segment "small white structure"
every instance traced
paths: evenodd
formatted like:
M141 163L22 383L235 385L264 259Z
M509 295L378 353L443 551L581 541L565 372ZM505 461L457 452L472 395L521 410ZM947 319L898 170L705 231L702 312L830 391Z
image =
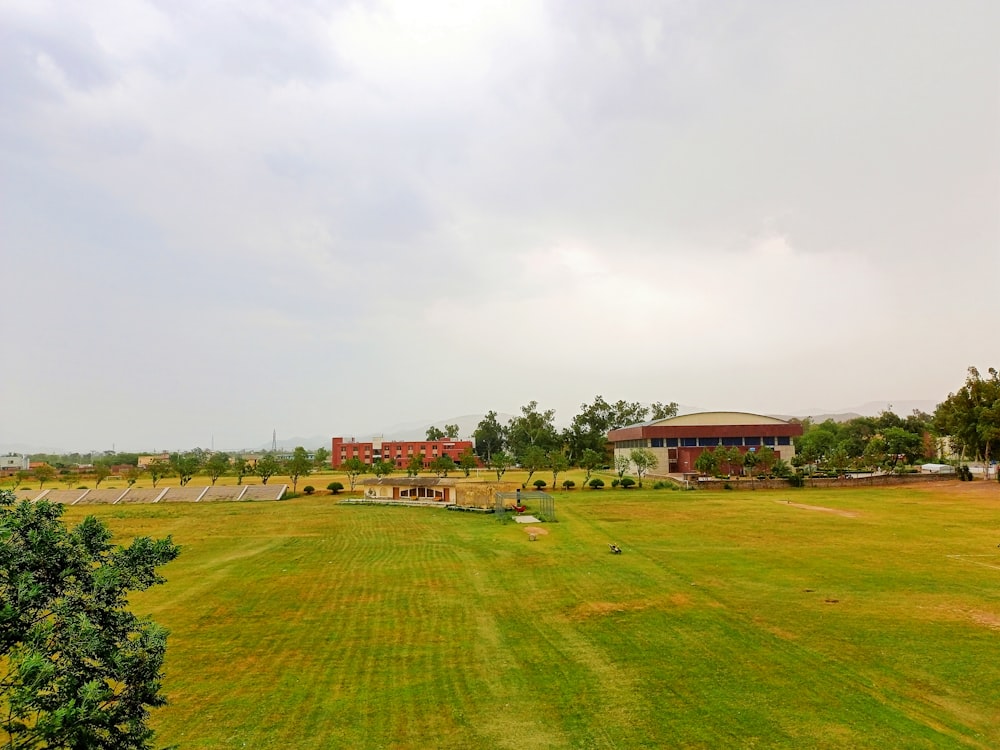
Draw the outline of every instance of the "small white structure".
M921 465L921 473L938 474L952 474L956 473L955 467L947 464L928 463Z
M30 469L30 456L14 453L9 453L0 457L0 471L7 471L11 472Z

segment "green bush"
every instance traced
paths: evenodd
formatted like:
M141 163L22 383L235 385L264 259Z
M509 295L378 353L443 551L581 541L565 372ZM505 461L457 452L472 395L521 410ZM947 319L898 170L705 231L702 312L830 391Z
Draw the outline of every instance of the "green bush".
M803 487L805 484L805 479L802 473L798 472L786 478L791 487Z
M636 484L636 480L630 477L624 477L621 481L620 486L624 489L628 489L632 487Z
M330 494L336 494L340 491L344 489L344 487L342 483L335 481L327 485L327 489L332 493Z
M617 488L620 484L620 480L616 478L616 479L612 480L611 487L613 488Z
M575 485L575 481L567 479L563 481L562 485L565 490L571 490Z
M732 490L733 488L731 484L728 481L723 484L723 489L726 490Z
M594 478L589 481L589 486L594 490L602 489L605 485L604 481L600 478Z
M315 491L315 488L311 485L306 485L303 489L304 494L308 495L312 495Z
M538 490L542 490L547 484L545 480L541 479L537 479L532 483L534 487Z

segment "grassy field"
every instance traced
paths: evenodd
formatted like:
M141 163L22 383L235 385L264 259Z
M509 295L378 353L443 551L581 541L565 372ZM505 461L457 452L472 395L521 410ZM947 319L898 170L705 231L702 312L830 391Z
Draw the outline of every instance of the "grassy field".
M925 488L731 492L611 491L556 494L559 523L545 525L534 543L520 524L499 524L493 517L431 509L339 505L329 495L282 502L70 507L69 520L96 513L121 536L173 534L183 554L164 570L170 583L135 598L134 605L171 629L165 687L171 705L154 713L159 742L190 748L765 748L997 748L1000 744L1000 492L997 483L954 483ZM609 554L608 541L625 549L621 557Z

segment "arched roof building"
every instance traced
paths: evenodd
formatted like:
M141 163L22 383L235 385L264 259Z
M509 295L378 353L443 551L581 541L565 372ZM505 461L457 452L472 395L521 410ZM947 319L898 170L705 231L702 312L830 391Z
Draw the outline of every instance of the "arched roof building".
M741 453L756 451L765 446L772 448L786 462L793 457L795 452L792 439L803 434L802 425L773 417L743 412L701 412L623 427L609 432L608 441L613 444L616 457L638 447L650 449L658 459L658 473L682 473L694 471L694 463L702 452L720 445L738 448Z

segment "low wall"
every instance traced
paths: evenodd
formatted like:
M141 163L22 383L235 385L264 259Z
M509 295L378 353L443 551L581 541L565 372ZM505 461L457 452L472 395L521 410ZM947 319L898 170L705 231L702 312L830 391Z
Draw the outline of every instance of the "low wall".
M824 477L804 478L804 487L829 488L858 488L874 486L900 486L944 482L959 482L955 474L914 474L892 475L884 475L844 478L846 477L830 478ZM793 489L787 479L756 479L742 478L738 480L711 479L690 483L693 488L708 490L722 490L727 483L734 490L773 489Z

